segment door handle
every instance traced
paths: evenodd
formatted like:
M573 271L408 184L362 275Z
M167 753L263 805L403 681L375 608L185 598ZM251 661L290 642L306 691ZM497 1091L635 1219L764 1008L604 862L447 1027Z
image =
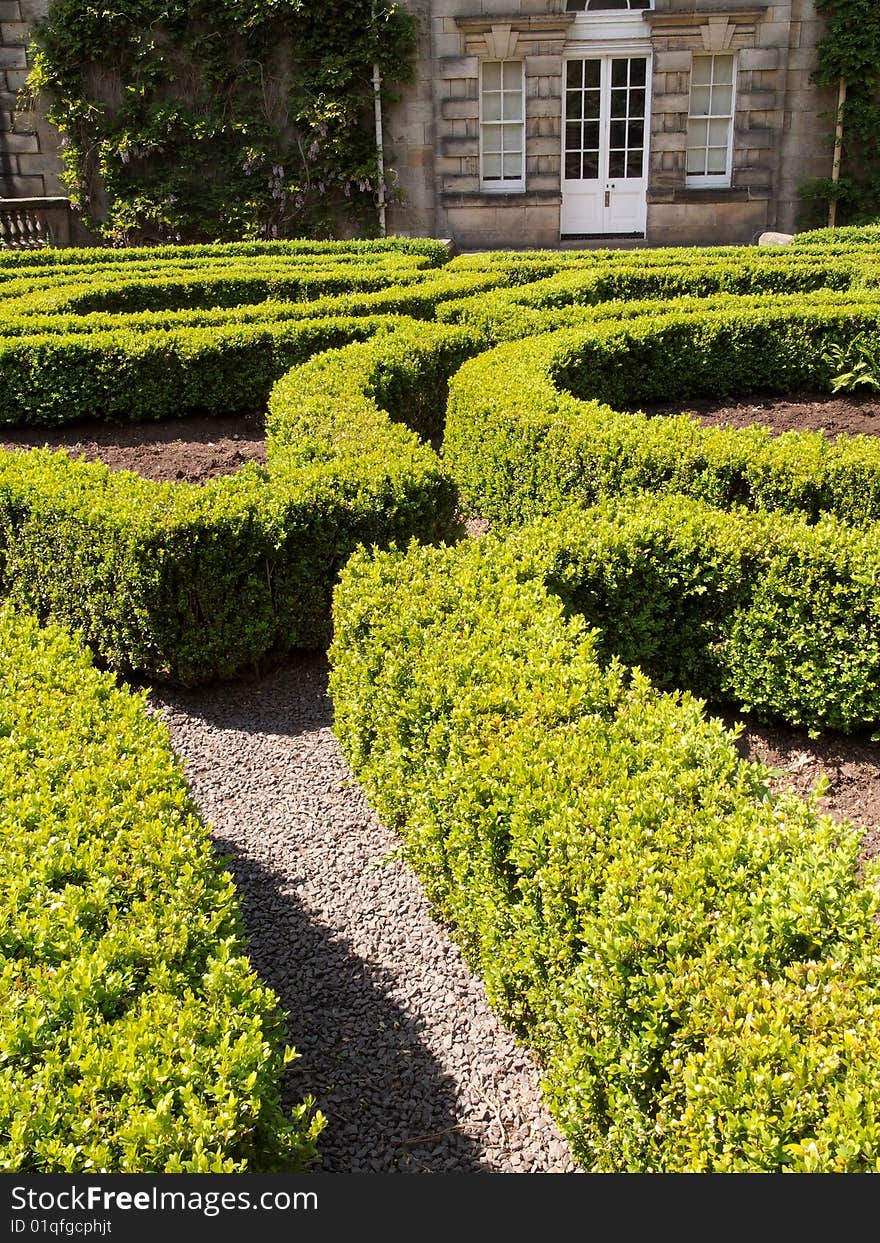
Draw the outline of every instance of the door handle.
M604 205L606 208L610 207L610 190L606 189L604 196Z

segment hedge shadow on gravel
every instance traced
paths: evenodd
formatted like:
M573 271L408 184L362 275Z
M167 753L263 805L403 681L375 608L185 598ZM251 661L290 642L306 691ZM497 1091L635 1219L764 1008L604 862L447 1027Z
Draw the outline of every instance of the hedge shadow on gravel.
M284 892L290 878L258 864L229 840L215 836L215 845L232 873L242 905L243 921L250 935L249 958L261 980L274 989L287 1016L287 1040L302 1056L287 1069L282 1085L282 1101L296 1102L310 1084L327 1121L320 1148L322 1173L410 1173L486 1172L479 1162L480 1144L459 1130L453 1082L424 1045L419 1025L386 995L394 977L361 959L327 929L315 923L294 896ZM435 1135L435 1143L404 1142Z

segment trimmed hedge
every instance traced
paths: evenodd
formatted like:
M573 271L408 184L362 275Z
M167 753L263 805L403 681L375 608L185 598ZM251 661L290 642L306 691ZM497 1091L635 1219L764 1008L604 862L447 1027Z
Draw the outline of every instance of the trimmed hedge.
M429 271L418 284L395 285L393 281L384 288L364 293L347 293L323 296L300 302L266 301L232 307L114 313L99 311L83 314L23 312L18 302L0 303L0 337L40 336L51 333L80 335L121 330L127 332L165 331L178 328L200 328L292 320L384 314L429 318L446 302L468 297L503 286L505 279L502 273L452 273Z
M875 525L859 533L827 517L812 527L802 520L735 509L731 514L681 496L643 497L609 501L591 510L573 509L528 527L510 543L517 556L575 612L598 629L597 652L603 660L641 666L657 686L689 689L714 702L728 701L763 718L781 718L798 727L850 730L880 723L880 529Z
M218 271L206 263L183 270L137 272L100 270L61 278L51 272L43 285L30 277L0 285L2 296L13 303L16 312L79 314L96 312L113 313L231 307L272 299L299 300L345 293L361 293L385 289L392 280L398 285L417 284L425 278L416 261L410 265L398 261L389 267L372 264L357 267L345 262L329 268L304 268L298 264L286 268L275 263L265 266L249 261L236 266L222 265Z
M0 1169L39 1172L226 1172L300 1168L312 1159L323 1121L310 1097L287 1118L280 1108L277 1087L284 1059L282 1018L274 994L258 982L242 949L242 932L232 882L213 855L207 831L198 819L164 725L145 713L145 696L118 689L112 676L96 672L86 654L69 636L0 611L0 746L3 972L0 1077Z
M865 225L815 229L797 234L790 244L793 251L804 248L841 249L869 248L880 251L880 223Z
M874 868L857 878L858 835L793 797L771 798L765 769L740 761L731 736L688 695L662 695L640 673L597 661L596 640L505 545L487 538L457 548L353 557L336 592L332 682L337 736L381 817L403 833L408 857L485 982L490 1000L528 1041L545 1068L548 1099L581 1164L595 1171L877 1171L880 1167L878 1060L880 1053L880 935Z
M41 617L81 631L88 644L112 667L190 684L251 669L268 655L327 645L330 632L330 595L338 572L356 546L437 539L455 532L455 488L433 450L399 419L425 424L434 407L442 411L445 379L476 346L463 330L400 323L396 333L379 336L375 342L325 353L284 377L270 400L268 471L250 464L235 474L200 485L160 484L46 451L0 453L0 585L4 594Z
M263 408L274 383L291 368L317 352L366 338L389 325L388 317L368 316L257 323L229 323L206 328L182 328L140 333L136 328L103 332L0 338L0 426L51 426L89 418L123 422L253 410Z
M494 521L515 522L553 512L571 501L592 502L604 496L641 491L684 493L723 507L736 503L762 509L801 512L814 519L826 512L860 524L880 517L880 448L872 437L830 439L819 433L789 433L775 438L761 427L736 430L706 427L687 417L653 419L637 413L619 413L607 403L627 407L654 400L829 388L831 365L823 356L831 344L845 344L880 325L880 304L855 299L836 305L684 312L607 322L502 345L467 363L451 382L444 453L468 508Z
M438 307L437 316L444 322L468 324L496 342L609 319L665 314L687 309L704 310L736 306L803 307L805 294L810 294L809 305L843 302L849 292L858 291L860 302L880 299L880 264L866 264L853 257L819 257L811 253L786 262L766 260L747 262L742 256L720 257L709 251L711 257L687 262L672 259L664 265L647 263L642 266L609 262L587 270L567 268L527 284L508 282L494 293L484 292Z
M424 238L389 237L384 239L333 241L299 240L256 242L193 244L119 248L90 247L80 248L47 248L31 251L5 251L0 254L0 271L49 267L95 267L158 264L207 258L258 257L341 259L350 256L364 257L368 260L377 255L413 255L425 258L434 266L445 265L450 255L445 242Z

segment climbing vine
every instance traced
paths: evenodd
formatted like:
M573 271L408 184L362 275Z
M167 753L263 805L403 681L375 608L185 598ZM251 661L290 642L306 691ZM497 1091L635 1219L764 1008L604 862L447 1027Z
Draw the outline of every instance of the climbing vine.
M52 0L47 16L36 28L28 95L48 100L48 117L62 133L64 176L72 200L91 229L117 243L333 234L340 231L374 232L378 168L372 117L372 65L378 63L385 83L392 85L408 78L415 39L415 20L390 0L114 0L112 7L97 0Z
M840 180L836 185L829 177L809 183L804 189L805 196L817 200L838 200L840 211L838 222L857 223L880 214L880 62L880 4L875 0L816 0L817 11L826 19L826 34L820 42L814 81L821 87L833 88L835 101L841 80L846 82L847 93L843 112L844 128L843 159Z

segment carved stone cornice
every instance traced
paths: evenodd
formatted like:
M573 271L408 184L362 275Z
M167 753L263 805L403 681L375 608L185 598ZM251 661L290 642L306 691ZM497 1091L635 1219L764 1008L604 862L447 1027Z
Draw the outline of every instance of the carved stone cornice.
M533 53L539 43L545 54L561 54L569 28L577 15L574 11L561 13L458 16L454 20L464 37L465 54L496 59L518 59Z
M700 10L695 7L645 12L644 16L655 34L667 37L701 37L706 52L722 52L728 49L735 39L753 36L757 25L769 7L752 5L748 8L731 6L723 9Z

